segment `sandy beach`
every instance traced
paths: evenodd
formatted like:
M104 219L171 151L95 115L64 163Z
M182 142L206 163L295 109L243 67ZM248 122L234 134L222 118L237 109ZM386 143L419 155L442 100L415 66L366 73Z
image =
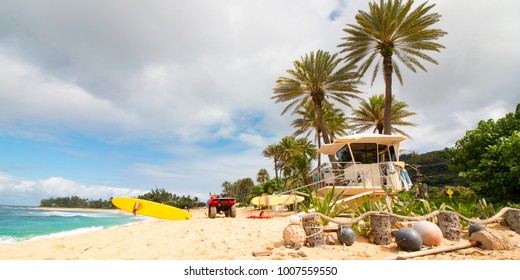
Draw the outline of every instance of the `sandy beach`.
M395 242L382 246L369 243L365 238L358 236L356 242L351 246L337 245L329 245L325 248L311 248L305 246L297 250L286 248L283 242L283 231L289 224L289 216L295 213L266 211L265 214L273 217L269 219L248 219L249 215L258 215L260 211L250 208L239 209L236 219L220 216L215 219L207 218L205 209L192 210L193 219L186 221L155 220L65 237L44 239L0 246L0 260L7 260L385 260L407 252L399 250ZM420 257L413 259L444 260L520 260L520 235L499 224L492 224L488 227L500 230L517 245L514 250L500 251L485 250L475 247ZM461 240L456 242L444 239L440 247L465 243L469 240L467 231L462 231ZM268 251L273 253L268 256L253 256L253 252Z

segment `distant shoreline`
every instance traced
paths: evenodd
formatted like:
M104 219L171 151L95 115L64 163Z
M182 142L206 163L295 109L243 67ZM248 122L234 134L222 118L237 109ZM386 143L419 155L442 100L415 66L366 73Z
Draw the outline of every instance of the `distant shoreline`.
M38 210L62 211L69 211L88 212L109 212L114 213L112 212L123 213L128 213L128 212L120 210L121 209L113 209L93 208L77 208L57 207L32 207L29 209Z

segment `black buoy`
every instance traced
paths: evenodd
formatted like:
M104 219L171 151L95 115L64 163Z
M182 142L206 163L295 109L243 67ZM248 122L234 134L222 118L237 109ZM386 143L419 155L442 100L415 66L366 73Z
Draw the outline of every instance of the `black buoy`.
M395 235L395 239L397 244L402 250L409 251L418 251L421 249L422 245L422 240L421 236L415 229L409 228L400 228Z
M348 225L340 225L342 226L338 226L337 233L338 239L340 243L345 245L350 246L355 242L356 238L356 234L354 230Z

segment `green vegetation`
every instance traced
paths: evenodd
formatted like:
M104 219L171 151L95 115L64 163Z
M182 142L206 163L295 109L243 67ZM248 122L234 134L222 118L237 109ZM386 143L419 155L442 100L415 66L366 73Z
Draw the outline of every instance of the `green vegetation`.
M470 186L480 197L486 197L489 201L496 202L508 201L518 203L520 201L520 105L519 103L516 108L516 112L510 113L496 121L491 119L486 121L480 121L476 129L467 131L465 136L457 141L454 148L448 149L452 158L451 162L451 166L454 170L458 171L461 176L470 182Z
M156 188L143 195L138 196L137 198L143 199L165 204L179 208L183 209L186 208L190 209L196 207L203 207L207 203L199 201L198 197L191 198L190 195L184 196L186 195L180 196L171 193L167 191L163 188Z
M227 182L227 181L222 184L222 190L221 197L232 197L236 198L238 202L248 203L252 197L250 195L252 191L254 186L254 181L250 178L244 178L240 179L233 183Z
M97 200L83 199L77 196L73 196L69 197L63 197L44 199L40 201L40 207L76 208L88 208L105 209L109 209L114 208L110 200L103 200L99 199Z
M459 176L457 171L452 170L449 168L450 162L450 156L448 149L433 151L422 154L418 154L414 152L402 154L399 159L407 163L406 169L411 178L417 178L418 170L422 176L421 182L433 187L456 186L468 186L468 182L463 178Z
M283 183L283 185L275 188L279 191L288 190L309 184L311 181L309 174L311 167L312 160L316 160L318 155L316 147L312 142L305 138L299 138L297 139L291 136L286 136L277 144L270 144L263 152L264 156L273 159L276 175L275 182Z

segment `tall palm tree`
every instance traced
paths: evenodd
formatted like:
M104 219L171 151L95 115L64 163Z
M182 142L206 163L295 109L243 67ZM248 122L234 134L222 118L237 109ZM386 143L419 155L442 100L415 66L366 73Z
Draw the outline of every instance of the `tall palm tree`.
M385 99L384 94L370 96L367 103L367 100L361 102L359 108L352 111L353 117L349 118L355 131L360 132L366 131L373 128L373 132L378 132L379 134L383 134L384 128L384 115ZM409 137L411 137L402 130L395 127L396 126L415 126L415 123L404 121L403 118L417 114L415 112L411 112L404 110L409 106L404 102L399 101L393 97L392 102L391 113L392 133L398 133Z
M283 172L285 177L290 176L291 164L291 159L295 157L299 157L303 155L298 142L294 137L290 136L286 136L281 139L278 145L279 149L279 155L281 166Z
M392 73L396 75L401 84L403 83L400 71L394 57L415 73L417 67L426 72L426 68L421 64L420 60L424 60L438 65L438 62L422 51L438 51L445 46L434 42L447 33L439 29L430 28L442 17L436 13L428 13L436 4L429 5L425 2L412 11L413 0L409 0L404 4L399 0L380 0L379 4L375 3L369 3L369 12L359 11L355 18L358 25L348 24L344 31L349 34L338 47L342 47L341 53L346 52L346 61L350 64L357 64L362 61L357 71L362 76L369 69L376 58L382 57L382 67L385 84L385 99L384 134L391 134ZM372 85L380 68L381 59L374 68L372 76Z
M227 181L224 181L221 186L222 190L221 195L225 197L228 197L233 196L234 190L233 184L231 182Z
M281 157L283 160L282 168L284 176L285 190L292 189L296 185L304 185L310 183L308 175L310 171L312 161L318 157L316 146L311 141L306 138L299 138L297 139L292 136L287 136L282 139L279 144L281 153Z
M279 153L280 147L276 144L269 144L268 147L263 150L262 154L264 157L271 158L273 159L273 163L274 167L276 182L278 184L279 177L280 159Z
M293 161L292 165L296 166L295 175L299 180L302 185L306 185L310 183L309 174L311 170L311 165L312 161L318 158L318 154L316 146L312 142L306 138L298 138L297 141L298 148L301 152L301 155L298 157L294 157L295 161Z
M306 55L299 60L294 61L294 70L286 70L290 77L280 77L277 79L273 98L276 103L283 102L290 102L283 111L282 115L291 109L297 111L309 102L312 102L323 139L326 144L330 143L330 133L324 123L322 107L331 100L336 101L347 106L351 107L349 99L354 98L359 98L357 87L361 82L355 72L355 66L351 64L340 66L342 59L338 59L336 54L331 55L329 52L318 50L316 53L312 52ZM330 158L331 162L336 161L332 155Z

